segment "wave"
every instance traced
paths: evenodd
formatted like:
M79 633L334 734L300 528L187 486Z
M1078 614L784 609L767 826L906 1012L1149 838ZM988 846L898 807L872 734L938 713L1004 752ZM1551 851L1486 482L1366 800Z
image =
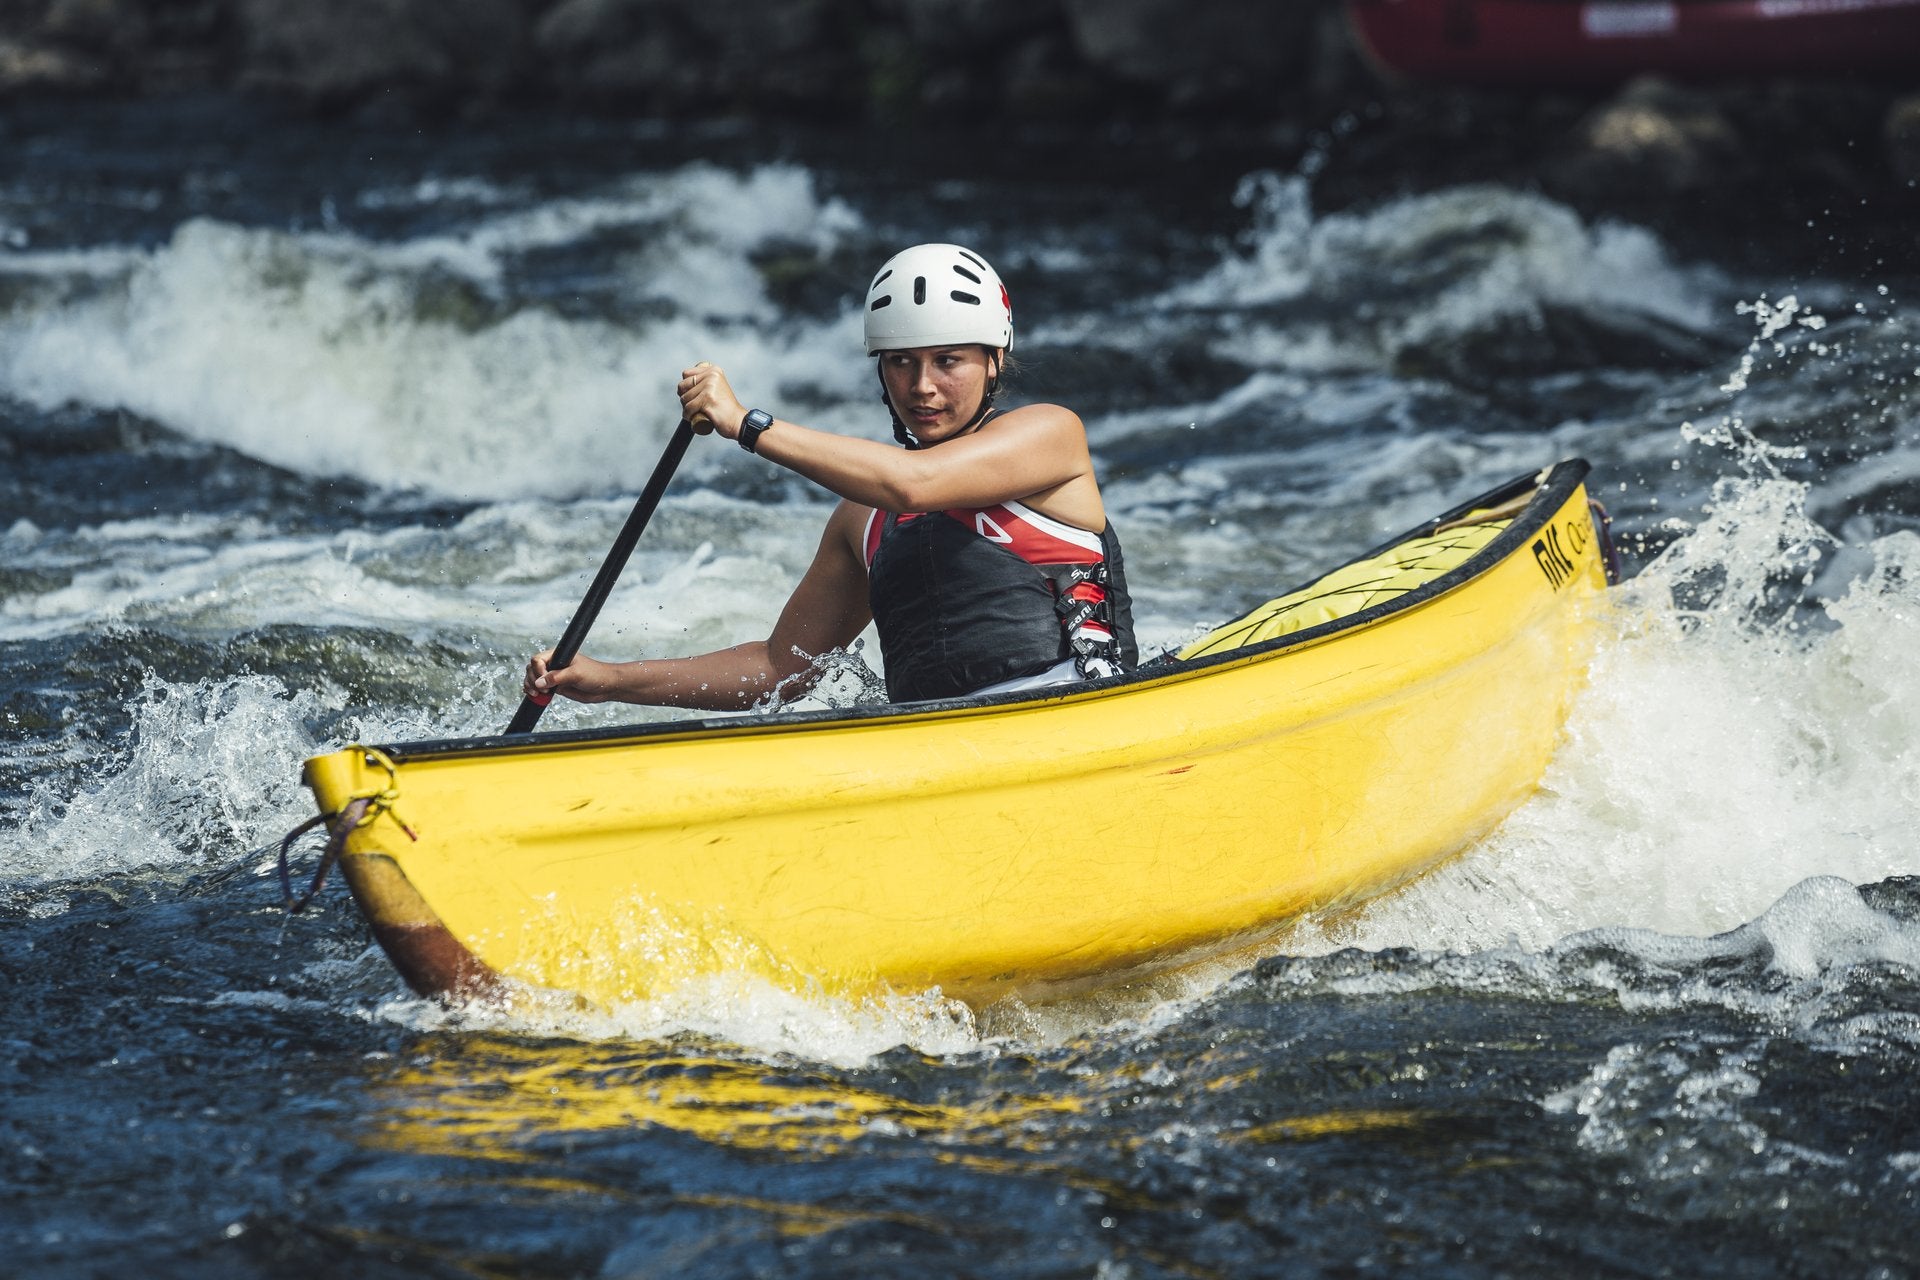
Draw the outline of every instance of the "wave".
M1252 368L1317 374L1370 371L1477 379L1572 367L1692 365L1716 357L1731 283L1713 267L1677 263L1653 231L1611 220L1590 224L1569 207L1539 195L1496 186L1464 186L1390 201L1374 209L1314 214L1308 180L1261 171L1243 179L1234 203L1250 212L1251 224L1233 241L1222 243L1213 265L1187 281L1135 299L1117 315L1064 316L1041 327L1041 340L1149 349L1203 332L1211 355Z
M740 177L698 164L662 177L634 179L605 197L548 202L528 210L494 214L462 232L384 243L341 232L286 232L199 219L183 223L157 250L0 256L0 271L40 282L0 320L0 390L41 409L72 401L134 410L196 440L219 444L309 476L342 476L463 499L580 495L639 485L677 419L673 385L679 369L704 357L729 369L743 389L800 386L830 401L859 387L857 362L822 366L820 350L856 350L857 314L767 328L748 321L775 311L755 256L776 249L810 259L829 252L860 224L842 202L819 199L805 170L773 165ZM609 237L592 257L623 318L572 318L551 302L516 295L515 273L524 258Z
M1832 906L1834 894L1809 883L1871 884L1920 869L1920 696L1905 658L1920 640L1920 535L1899 531L1866 547L1873 567L1817 613L1773 599L1778 583L1802 583L1834 542L1805 512L1805 486L1765 477L1729 480L1709 514L1621 591L1611 610L1612 628L1540 792L1485 842L1410 885L1354 912L1302 921L1277 945L1295 956L1402 948L1430 957L1554 953L1587 945L1594 930L1630 930L1671 940L1728 933L1767 919L1815 919L1800 933L1769 938L1774 967L1823 968L1845 958L1819 958L1853 934L1778 904L1806 894ZM63 800L55 783L36 791L4 849L11 887L58 899L62 884L107 874L199 868L257 845L304 816L298 761L339 741L466 733L493 724L492 704L375 707L320 738L311 727L342 710L339 691L292 688L268 676L238 676L183 685L150 679L125 747L95 760L96 778ZM763 1013L785 1038L776 1049L835 1055L898 1033L929 1047L959 1043L945 1003L857 1010L827 1001L816 1011L831 1040L805 1049L805 1013L765 990L703 989L614 1015L605 1027L684 1027L760 1044L751 1023ZM1054 1039L1116 1017L1148 1018L1154 1005L1192 1001L1227 978L1217 969L1132 1003L1109 1001L1043 1014L1001 1010L989 1026Z
M676 371L702 357L723 365L746 396L790 403L819 425L863 435L883 432L859 349L856 291L823 313L784 306L773 280L841 273L848 248L864 249L874 230L846 201L819 195L809 170L770 164L740 174L694 164L668 173L631 176L593 194L557 199L451 179L362 194L359 204L449 207L460 225L384 241L338 228L293 232L198 219L182 223L159 248L0 253L0 277L16 285L0 324L0 392L45 410L69 401L136 411L180 433L298 472L475 501L598 494L638 486L672 426ZM1649 231L1615 224L1590 225L1548 198L1486 186L1396 200L1374 211L1313 216L1304 179L1253 174L1239 194L1254 223L1191 280L1171 288L1073 252L1006 252L1044 294L1052 277L1111 277L1090 308L1022 321L1022 344L1045 366L1066 348L1162 353L1203 341L1228 382L1203 381L1200 403L1172 403L1187 384L1151 359L1109 364L1088 388L1041 387L1050 396L1088 395L1100 440L1177 421L1215 425L1286 389L1262 378L1347 372L1473 378L1575 365L1698 362L1724 312L1726 284L1711 268L1677 266ZM1320 416L1396 412L1408 390L1320 384ZM1100 417L1132 367L1159 380L1153 408ZM698 449L688 467L706 476L744 464L722 450Z
M1920 823L1920 694L1899 656L1920 641L1920 535L1898 532L1870 545L1873 570L1819 610L1824 626L1768 602L1779 579L1803 580L1832 539L1804 516L1805 490L1792 482L1764 480L1733 487L1699 529L1676 542L1621 592L1614 606L1617 633L1602 651L1539 793L1478 849L1355 915L1316 922L1288 940L1297 949L1412 947L1472 951L1508 943L1541 948L1580 930L1621 923L1677 934L1713 934L1748 922L1793 885L1826 874L1862 884L1920 870L1920 850L1911 834Z

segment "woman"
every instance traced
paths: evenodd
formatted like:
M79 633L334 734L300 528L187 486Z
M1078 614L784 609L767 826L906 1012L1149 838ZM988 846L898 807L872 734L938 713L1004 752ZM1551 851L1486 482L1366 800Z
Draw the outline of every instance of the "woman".
M980 257L957 245L925 244L900 252L880 269L867 293L866 338L903 451L877 442L815 430L745 407L720 369L704 363L684 372L678 388L684 418L841 495L812 562L766 639L694 657L611 663L580 656L564 669L548 669L549 649L528 662L524 686L529 696L734 710L749 708L776 691L791 697L819 678L818 655L848 646L871 620L877 624L890 698L903 701L1005 692L1112 674L1133 667L1136 654L1119 545L1108 524L1081 420L1066 408L1042 403L1002 412L992 407L1012 340L1010 300L998 277Z

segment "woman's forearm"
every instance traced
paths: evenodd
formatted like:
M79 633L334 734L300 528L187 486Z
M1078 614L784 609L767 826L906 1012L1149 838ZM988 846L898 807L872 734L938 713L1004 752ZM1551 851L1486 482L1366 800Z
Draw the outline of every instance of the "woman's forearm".
M821 431L780 419L759 438L759 454L856 503L884 511L904 512L916 509L911 504L922 496L916 489L917 474L926 468L914 465L920 460L895 447L872 441Z
M1046 492L1090 473L1091 464L1077 418L1054 406L1029 406L1013 412L987 430L955 438L934 449L911 451L865 439L837 435L778 420L760 435L757 452L856 503L886 512L905 513L984 504Z
M555 695L586 703L616 702L727 711L750 709L775 692L790 698L806 693L817 683L821 670L796 646L790 646L791 660L779 664L773 661L773 641L751 642L705 654L681 658L610 662L579 654L566 668L549 669L550 650L530 658L523 680L524 694L540 701Z
M768 641L756 641L709 653L685 658L643 660L606 665L613 669L609 699L651 705L727 711L751 708L787 680L789 692L802 692L813 683L809 669L783 673L773 665Z
M898 514L997 502L1012 496L1024 499L1092 474L1083 428L1077 416L1055 405L1028 405L1003 415L990 430L974 430L980 415L955 435L940 441L938 450L902 450L873 441L816 430L778 418L758 434L754 451L860 506ZM737 441L748 412L717 367L704 363L684 372L678 388L687 421Z

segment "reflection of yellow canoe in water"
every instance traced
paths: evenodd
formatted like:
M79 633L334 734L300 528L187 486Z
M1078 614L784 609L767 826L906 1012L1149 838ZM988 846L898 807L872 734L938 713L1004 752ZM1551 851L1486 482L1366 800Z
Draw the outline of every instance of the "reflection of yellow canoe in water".
M926 1134L956 1148L983 1137L996 1148L1029 1146L1036 1124L1084 1109L1080 1097L994 1091L992 1098L970 1102L908 1100L793 1063L771 1069L766 1063L673 1047L469 1036L459 1055L426 1055L382 1075L369 1094L370 1135L376 1144L417 1154L478 1156L505 1161L525 1160L528 1140L543 1134L623 1133L644 1125L676 1130L710 1142L747 1150L814 1156L830 1155L879 1132ZM1099 1085L1139 1087L1132 1079L1078 1082L1087 1093Z
M973 1003L1092 984L1251 939L1305 910L1355 903L1413 876L1487 832L1538 784L1591 648L1592 604L1607 582L1605 545L1584 492L1585 463L1571 462L1495 490L1134 675L1039 695L393 746L313 758L305 775L325 813L382 792L347 843L340 866L379 940L414 987L428 994L486 987L502 976L612 1005L712 975L746 975L841 996L938 988Z
M818 1160L861 1147L881 1155L890 1143L911 1143L915 1158L1086 1190L1121 1203L1148 1204L1140 1187L1113 1183L1076 1155L1075 1136L1106 1112L1138 1101L1143 1082L1139 1064L1076 1064L1070 1091L1052 1092L1030 1073L1021 1088L1002 1078L983 1088L925 1088L920 1081L883 1080L787 1060L775 1065L726 1051L664 1042L537 1040L467 1031L457 1054L424 1052L368 1069L357 1131L373 1147L417 1156L483 1160L497 1167L485 1176L488 1187L503 1191L513 1180L528 1191L596 1192L591 1169L562 1181L576 1150L591 1158L598 1140L626 1141L636 1133L669 1132L772 1159ZM804 1236L860 1222L889 1221L950 1233L958 1225L887 1197L776 1198L698 1190L676 1178L669 1194L677 1204L737 1210L787 1236ZM1278 1147L1344 1137L1414 1136L1449 1125L1445 1114L1407 1107L1360 1107L1285 1113L1252 1125L1209 1130L1211 1144ZM1155 1143L1165 1138L1102 1127L1101 1146Z

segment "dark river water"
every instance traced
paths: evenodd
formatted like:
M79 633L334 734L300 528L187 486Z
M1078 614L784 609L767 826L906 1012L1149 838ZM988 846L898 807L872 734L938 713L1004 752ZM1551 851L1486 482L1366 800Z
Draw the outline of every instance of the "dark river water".
M1780 261L1861 264L1767 275L1677 251L1677 230L1592 220L1535 193L1496 186L1442 188L1336 213L1317 208L1309 176L1222 148L1161 163L1118 144L1055 152L532 120L458 132L261 122L228 104L0 113L0 1272L13 1276L1903 1276L1920 1274L1920 287L1914 256L1799 252L1831 228L1779 227ZM1591 459L1632 575L1542 789L1491 838L1365 910L1301 922L1253 966L1205 966L1065 1005L966 1010L928 992L857 1004L721 982L598 1013L452 1010L410 996L337 885L314 914L285 918L263 846L311 813L298 764L338 745L497 731L513 710L523 655L557 636L673 426L676 370L713 359L752 402L827 428L885 436L856 303L874 266L901 244L945 238L983 250L1012 286L1024 396L1081 412L1127 552L1144 650L1174 644L1474 492L1567 455ZM729 445L698 442L588 647L613 658L686 651L762 635L815 546L827 499ZM654 712L556 706L543 727L611 724Z

